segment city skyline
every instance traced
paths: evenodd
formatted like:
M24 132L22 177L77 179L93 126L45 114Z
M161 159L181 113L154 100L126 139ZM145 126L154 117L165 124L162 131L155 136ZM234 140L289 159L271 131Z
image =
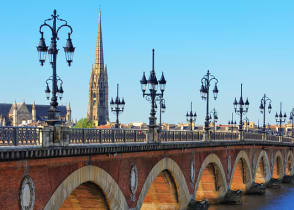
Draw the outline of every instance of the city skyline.
M2 34L1 44L2 48L0 66L2 70L2 90L8 89L1 92L0 103L11 103L25 99L27 103L49 104L44 93L46 79L50 74L50 66L47 61L43 69L39 65L36 48L39 40L39 26L45 18L49 18L55 7L61 18L66 19L73 28L72 40L76 48L72 67L68 68L61 48L65 45L66 37L60 37L57 71L64 81L64 98L60 104L71 102L73 119L78 119L86 116L88 100L88 85L91 66L95 58L95 52L99 10L99 2L101 6L105 64L108 66L109 90L109 98L115 97L116 83L120 83L120 92L127 101L124 113L120 117L121 123L149 121L150 104L143 99L139 82L144 71L148 76L151 69L151 50L155 47L155 69L158 79L163 71L167 81L165 96L167 109L163 116L163 122L173 123L186 122L185 114L193 100L193 109L197 114L196 124L204 124L205 105L200 96L201 79L208 69L219 79L219 98L210 105L211 109L215 107L219 116L219 123L227 123L233 111L233 100L240 97L240 83L243 83L243 92L250 102L248 118L253 121L262 123L262 116L259 111L260 100L264 93L272 99L272 114L266 117L274 124L274 115L279 109L279 102L283 101L283 110L289 114L294 105L291 99L291 82L294 52L294 28L290 25L293 15L288 4L283 5L271 2L258 4L253 2L237 3L232 2L211 4L205 3L198 4L194 3L173 5L152 1L148 3L114 3L90 1L88 5L73 2L71 7L67 7L67 1L60 3L56 1L44 8L32 2L15 5L8 3L3 7L10 13L4 12L0 17L10 21L0 23L5 30ZM110 120L114 122L115 116L110 112ZM47 33L45 37L48 45L49 37ZM20 21L20 14L26 14ZM28 23L23 25L21 21Z

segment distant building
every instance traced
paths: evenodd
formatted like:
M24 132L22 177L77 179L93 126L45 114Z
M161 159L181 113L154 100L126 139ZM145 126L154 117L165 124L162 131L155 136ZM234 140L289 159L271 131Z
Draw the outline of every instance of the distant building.
M105 125L109 121L108 98L108 83L107 68L104 64L103 49L102 37L101 20L101 11L99 11L99 18L98 31L96 47L95 63L92 67L89 84L89 101L88 105L87 116L88 120L94 121L95 126Z
M50 105L36 105L35 103L31 104L26 104L25 102L19 103L14 102L16 103L12 104L0 103L0 126L11 126L32 125L36 125L41 124L47 120L48 118L48 111L50 107ZM60 111L59 114L59 118L64 122L68 124L71 124L71 110L70 103L67 107L65 106L59 106L56 108Z

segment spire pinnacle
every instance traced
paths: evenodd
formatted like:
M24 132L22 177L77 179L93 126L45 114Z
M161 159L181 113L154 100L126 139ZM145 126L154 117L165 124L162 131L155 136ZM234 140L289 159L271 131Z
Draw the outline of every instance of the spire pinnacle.
M71 108L70 101L67 106L67 110L71 110Z
M101 17L101 11L99 8L99 13L98 30L96 46L96 50L95 61L96 69L97 67L98 66L104 66L103 49L102 38L102 34Z

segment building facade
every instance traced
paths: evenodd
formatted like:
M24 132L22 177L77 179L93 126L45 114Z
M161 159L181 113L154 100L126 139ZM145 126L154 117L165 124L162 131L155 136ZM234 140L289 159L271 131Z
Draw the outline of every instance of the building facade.
M19 103L14 102L13 104L0 103L0 126L24 126L29 125L27 126L35 125L39 125L45 122L48 118L48 111L50 107L50 105L39 105L34 103L32 104L26 104L25 102ZM71 115L71 109L70 104L67 106L58 106L59 114L59 118L65 123L70 125L72 124Z
M99 15L98 32L96 46L95 62L92 68L89 84L89 101L88 105L87 116L88 120L93 121L96 126L105 125L109 121L108 98L108 83L107 68L104 64L103 49L102 37L101 20L101 11L99 11Z

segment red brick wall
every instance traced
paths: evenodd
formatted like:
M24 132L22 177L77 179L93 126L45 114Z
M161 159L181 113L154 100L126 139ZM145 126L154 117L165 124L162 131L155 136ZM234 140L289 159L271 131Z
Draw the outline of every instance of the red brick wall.
M129 207L136 207L136 201L131 201L130 196L131 194L129 181L131 166L135 163L138 170L138 187L136 193L136 199L138 199L145 181L149 173L157 162L166 157L173 159L179 166L184 174L187 185L191 195L194 191L194 188L201 165L203 161L209 154L213 153L217 155L220 159L226 174L227 181L229 184L230 174L228 174L228 157L231 156L231 171L232 171L236 156L243 149L248 155L251 165L254 155L258 155L263 148L260 146L233 146L231 147L216 147L163 151L128 153L114 155L112 154L71 157L29 160L6 162L0 162L0 209L19 209L18 195L22 179L25 175L29 175L32 179L35 185L35 210L43 209L46 204L56 189L62 182L66 178L74 171L86 165L94 165L103 169L113 177L120 187L128 203ZM195 162L195 177L193 185L191 187L190 170L190 164L193 157ZM283 150L290 150L287 148L280 148L270 147L266 150L270 160L270 151L281 150L283 155Z

